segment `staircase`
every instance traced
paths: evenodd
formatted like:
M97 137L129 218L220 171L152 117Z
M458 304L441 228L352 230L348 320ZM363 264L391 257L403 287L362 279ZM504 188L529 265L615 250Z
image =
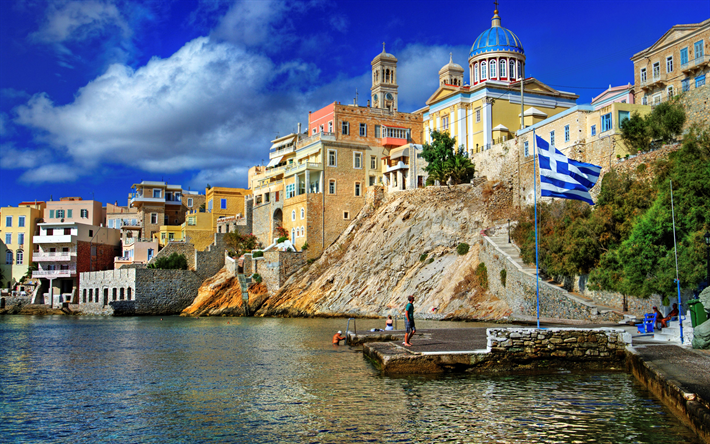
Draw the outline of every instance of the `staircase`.
M508 243L508 234L507 227L498 227L494 230L490 229L487 237L502 253L506 255L509 262L511 262L524 272L530 275L534 281L536 271L536 267L524 263L521 257L519 248L512 243ZM621 312L610 307L597 304L591 299L576 293L565 291L565 296L571 300L586 307L591 313L607 317L615 312L620 319L623 315ZM554 286L563 290L565 289L559 284L540 280L541 284Z
M668 327L654 331L654 340L659 341L681 344L680 335L680 321L676 320L672 320L667 322ZM682 317L683 333L683 344L686 345L690 344L693 338L693 330L689 311L685 316Z

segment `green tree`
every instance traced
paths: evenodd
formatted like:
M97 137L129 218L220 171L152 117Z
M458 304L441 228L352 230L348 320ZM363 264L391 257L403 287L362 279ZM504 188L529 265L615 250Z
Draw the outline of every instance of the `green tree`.
M620 126L620 132L622 140L626 143L627 149L633 153L640 151L648 151L651 139L645 119L637 112L634 112L630 118L623 121Z
M260 243L255 235L251 234L241 234L237 232L230 232L225 235L225 241L228 247L235 251L235 256L238 257L243 254L259 247Z
M444 164L446 174L452 178L455 184L466 183L470 181L473 177L475 172L475 166L468 157L463 147L459 147L455 156L448 159Z
M441 132L437 131L431 132L432 143L423 145L422 157L429 163L425 169L429 175L427 183L432 184L435 180L444 183L451 177L455 183L461 183L469 181L475 171L475 167L466 154L464 149L460 147L456 149L456 139L446 131Z
M187 264L187 260L184 254L178 254L177 252L173 252L170 256L166 257L160 257L156 259L153 263L148 265L148 268L155 269L174 269L187 270L188 266Z
M686 120L686 115L681 105L676 101L664 102L654 107L653 111L646 117L646 121L649 131L650 137L655 140L660 140L664 143L669 143L675 140L678 135L682 132L683 126Z

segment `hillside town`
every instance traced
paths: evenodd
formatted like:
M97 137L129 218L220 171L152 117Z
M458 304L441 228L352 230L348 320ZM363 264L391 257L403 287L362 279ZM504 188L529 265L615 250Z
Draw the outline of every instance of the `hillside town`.
M620 136L620 125L634 114L647 115L658 105L682 96L695 122L708 125L706 76L710 70L710 20L673 26L650 47L629 55L633 64L628 73L635 80L625 85L610 85L587 104L578 103L579 95L545 85L544 80L524 75L527 55L519 38L505 27L496 9L489 28L481 33L472 46L468 60L470 85L464 83L464 68L451 58L439 70L439 82L422 108L409 113L399 110L398 59L385 48L372 59L371 93L365 104L333 102L307 114L307 126L270 141L268 163L251 167L248 173L248 189L209 186L203 191L150 179L132 185L125 202L104 203L80 197L22 196L17 205L1 208L0 245L3 303L39 304L86 313L111 314L133 304L127 313L142 314L140 297L147 295L138 276L158 259L177 252L186 255L189 269L201 277L192 284L193 299L200 284L226 266L236 274L259 275L270 292L279 289L293 272L317 259L346 232L369 202L408 191L449 185L429 179L422 145L431 143L434 132L447 132L476 167L476 177L501 184L508 207L521 208L534 203L532 133L543 137L566 157L598 165L608 173L632 155ZM256 236L256 247L237 257L230 256L224 238L230 233ZM160 312L152 308L143 313Z

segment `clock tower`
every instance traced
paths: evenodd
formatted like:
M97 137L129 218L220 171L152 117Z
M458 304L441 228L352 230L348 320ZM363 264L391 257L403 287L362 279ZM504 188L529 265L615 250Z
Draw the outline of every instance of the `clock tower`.
M397 61L396 57L391 54L385 52L385 45L383 42L383 51L373 59L371 63L372 67L372 86L371 90L372 98L372 107L376 108L387 109L395 112L398 108Z

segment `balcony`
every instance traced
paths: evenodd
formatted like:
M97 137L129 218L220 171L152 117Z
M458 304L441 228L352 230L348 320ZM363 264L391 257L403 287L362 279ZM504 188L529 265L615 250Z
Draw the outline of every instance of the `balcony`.
M285 168L284 175L289 176L303 172L307 170L318 171L322 171L323 167L322 163L305 162L303 163L289 166Z
M76 242L77 236L73 235L39 235L33 236L33 243L38 244L70 244Z
M75 260L77 255L76 251L72 251L68 252L34 252L32 258L33 262L43 262L50 261L54 262L65 261L70 261Z
M407 169L409 168L408 163L406 163L402 161L395 162L393 162L389 165L387 167L385 172L387 173L403 169Z
M710 55L703 55L696 58L685 63L681 64L681 72L688 73L701 68L710 62Z
M320 140L325 141L336 141L336 137L335 133L329 132L320 132L315 134L308 137L302 139L297 143L296 148L301 148L308 145L316 142Z
M162 197L152 197L144 196L143 193L129 193L129 197L131 205L135 203L165 203L165 199Z
M141 229L142 225L141 221L137 220L134 221L129 219L114 219L115 221L115 227L118 229L126 228L129 229Z
M666 83L668 75L667 73L660 73L644 80L641 80L640 83L641 89L647 90L655 86L660 85Z
M397 147L402 146L408 143L409 137L409 130L405 128L390 127L386 127L382 126L382 145L386 147Z
M128 246L141 242L154 242L154 240L153 239L143 238L127 238L124 242L124 246Z
M47 279L75 277L77 273L76 266L66 269L54 270L41 270L33 271L32 276L34 278L43 278Z
M290 153L295 152L297 146L293 145L292 145L284 147L274 150L270 151L269 156L270 159L272 159L283 156Z

